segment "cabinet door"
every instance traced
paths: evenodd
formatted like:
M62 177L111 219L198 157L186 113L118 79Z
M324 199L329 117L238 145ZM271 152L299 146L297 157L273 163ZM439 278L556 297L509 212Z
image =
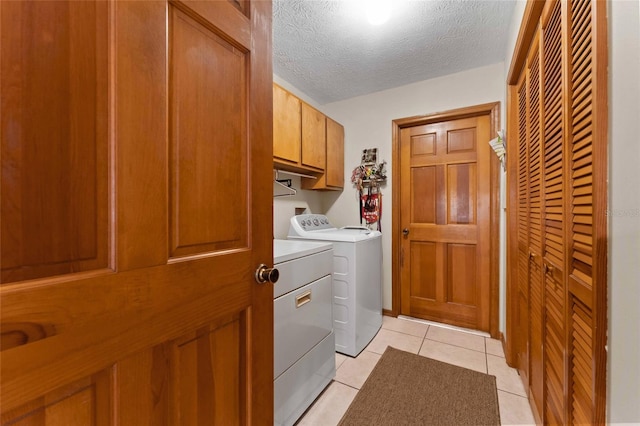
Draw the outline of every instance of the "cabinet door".
M302 118L302 144L301 148L302 152L301 163L304 166L315 168L320 170L324 170L326 161L326 122L325 115L316 110L308 105L303 103L301 108Z
M273 101L274 105L273 114L273 157L297 164L300 162L301 132L301 101L290 93L278 86L273 85Z
M344 129L342 125L327 117L326 122L326 138L327 150L326 148L327 161L325 173L326 185L332 187L343 188L344 184Z

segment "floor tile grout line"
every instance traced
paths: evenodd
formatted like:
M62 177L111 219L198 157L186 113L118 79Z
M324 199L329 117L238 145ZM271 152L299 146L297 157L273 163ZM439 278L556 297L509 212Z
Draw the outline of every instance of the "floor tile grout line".
M487 374L489 374L488 360L487 347L486 343L486 339L485 337L483 344L484 342L485 354L485 363Z
M528 400L528 397L526 396L521 395L513 392L502 389L496 388L499 391L506 393L523 398Z
M385 327L381 327L380 331L381 330L383 330L390 331L409 336L420 338L420 337L413 334L411 334L404 332L391 329ZM425 337L427 333L425 330ZM428 325L427 327L429 327ZM428 328L427 329L428 331Z
M480 351L476 349L469 348L464 346L462 346L455 344L432 339L425 337L424 341L425 340L429 340L431 341L449 345L464 349L470 350L479 353L485 353L486 355L486 352Z

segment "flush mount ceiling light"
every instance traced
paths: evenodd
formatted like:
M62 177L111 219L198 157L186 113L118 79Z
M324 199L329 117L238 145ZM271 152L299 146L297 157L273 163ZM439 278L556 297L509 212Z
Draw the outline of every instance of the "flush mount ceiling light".
M386 22L390 18L391 10L391 0L368 0L364 2L366 13L369 23L373 25L380 25Z

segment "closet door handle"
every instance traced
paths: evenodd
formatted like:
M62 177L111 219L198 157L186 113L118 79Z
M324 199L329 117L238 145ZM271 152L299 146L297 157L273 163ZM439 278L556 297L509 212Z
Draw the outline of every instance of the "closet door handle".
M409 229L408 228L404 228L402 231L402 232L404 236L408 236L409 233Z

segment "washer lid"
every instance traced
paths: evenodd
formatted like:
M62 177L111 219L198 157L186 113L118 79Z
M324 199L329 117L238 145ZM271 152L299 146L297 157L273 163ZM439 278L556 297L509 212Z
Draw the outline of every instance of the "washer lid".
M274 264L280 263L332 249L333 247L331 243L294 240L283 240L273 239L273 248Z

